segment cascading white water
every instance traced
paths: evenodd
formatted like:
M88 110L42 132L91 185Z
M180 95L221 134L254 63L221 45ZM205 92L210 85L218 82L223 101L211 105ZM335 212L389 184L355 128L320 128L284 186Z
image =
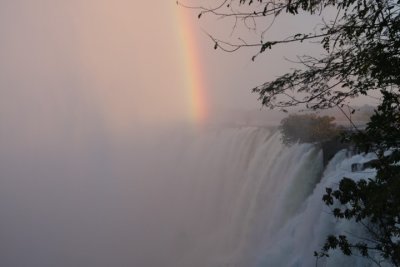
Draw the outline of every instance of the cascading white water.
M70 144L36 154L13 148L9 155L2 154L1 168L3 177L0 192L0 210L3 215L0 223L2 246L0 261L2 266L73 266L210 267L235 266L240 267L315 266L314 251L320 249L327 235L346 231L359 234L353 223L337 223L321 199L326 187L335 186L343 176L358 178L374 176L373 170L351 173L351 164L368 160L371 155L347 157L344 151L338 153L324 170L322 152L312 145L306 144L287 147L281 144L279 132L259 127L225 127L196 132L181 132L132 141L106 142L106 138L84 145ZM328 261L320 261L318 266L367 266L371 263L358 257L346 258L335 251Z
M183 179L171 186L187 194L181 195L174 206L186 211L180 220L181 224L177 230L183 230L187 240L182 246L187 249L179 266L224 266L231 263L235 266L250 266L254 264L260 249L273 235L296 211L311 192L322 171L322 153L310 145L304 145L287 148L281 144L279 134L258 128L242 128L238 129L226 129L199 136L187 144L183 152L176 160L179 165L169 174ZM168 181L175 180L169 177Z
M374 177L374 172L370 170L352 173L350 164L370 160L372 155L348 157L345 151L339 152L332 160L324 171L322 151L312 145L306 144L287 147L281 144L279 133L267 129L245 127L217 130L190 139L169 144L180 151L174 160L168 157L167 162L175 162L166 180L169 184L175 177L179 177L171 186L187 193L176 196L173 206L181 212L176 228L179 233L176 240L180 247L183 256L172 266L315 266L316 262L313 252L320 250L328 234L347 233L362 236L362 231L352 222L336 222L322 199L326 187L335 187L344 176L356 179ZM338 252L333 252L328 261L320 258L318 266L368 266L373 263L360 257L345 257Z
M360 226L352 221L342 220L341 221L334 218L330 210L322 201L322 197L327 187L336 188L342 178L347 177L357 180L364 178L371 178L375 176L375 171L370 169L353 173L350 166L354 163L360 163L368 161L374 158L373 154L349 156L346 151L340 151L330 162L326 168L319 183L316 183L313 191L303 203L295 215L291 217L287 224L283 225L264 249L259 259L257 266L367 266L374 266L373 262L363 257L358 256L357 253L351 257L344 256L340 251L330 251L330 258L319 259L317 263L315 258L311 256L313 251L320 251L328 234L346 234L350 240L360 241L359 237L367 237L367 235ZM383 262L381 266L386 266Z

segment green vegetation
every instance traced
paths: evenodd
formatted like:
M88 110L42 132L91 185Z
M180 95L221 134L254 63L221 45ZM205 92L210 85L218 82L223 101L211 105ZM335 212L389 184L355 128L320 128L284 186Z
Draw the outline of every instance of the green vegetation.
M320 143L331 140L338 137L340 134L340 128L333 123L336 118L327 116L319 117L314 114L305 114L301 115L290 115L282 120L279 128L281 132L282 136L282 142L287 145L290 145L296 143Z
M303 114L301 115L290 115L282 120L279 129L282 135L282 142L286 145L290 146L296 143L312 143L318 145L322 150L324 167L328 164L329 160L339 151L349 147L349 142L342 142L342 137L345 132L344 128L336 125L334 122L335 118L328 116L318 116L314 114Z
M199 18L204 19L208 15L224 19L234 18L232 27L234 32L240 29L239 25L258 34L258 40L254 41L243 38L228 40L221 40L214 36L210 36L214 43L214 48L232 52L243 48L256 49L253 60L276 46L291 43L299 43L309 41L320 43L325 52L319 56L299 56L297 68L274 79L254 88L253 92L257 93L262 104L267 107L284 109L296 105L303 105L313 110L337 107L351 122L351 113L355 111L347 106L349 99L376 91L381 93L378 107L364 131L359 131L354 124L355 133L346 137L360 148L376 154L379 163L375 165L377 172L376 177L368 177L357 182L344 177L337 189L327 188L323 199L328 206L332 207L333 215L340 220L354 219L369 235L358 238L346 232L338 236L329 236L321 251L314 253L316 257L327 257L331 249L340 249L344 255L352 255L356 253L369 258L378 265L383 261L400 267L400 166L396 163L400 162L400 6L400 2L392 0L285 0L279 1L265 0L225 0L212 4L207 1L194 7L199 10ZM314 27L282 39L267 40L264 25L268 25L278 17L298 14L319 17L321 21ZM320 13L326 12L331 19L323 18ZM344 107L350 108L350 113L345 112Z
M379 258L383 259L395 266L400 266L400 164L400 111L400 97L384 92L383 101L369 123L365 131L348 136L359 148L368 151L373 151L378 158L373 164L377 171L376 177L361 180L356 182L348 178L343 178L340 183L338 189L327 188L323 200L327 205L333 207L333 215L339 219L354 220L366 229L369 236L349 239L347 235L329 236L321 252L315 253L317 257L329 256L329 250L338 248L346 255L352 255L355 251L363 256L371 258L379 267ZM374 252L378 254L378 258L370 253Z

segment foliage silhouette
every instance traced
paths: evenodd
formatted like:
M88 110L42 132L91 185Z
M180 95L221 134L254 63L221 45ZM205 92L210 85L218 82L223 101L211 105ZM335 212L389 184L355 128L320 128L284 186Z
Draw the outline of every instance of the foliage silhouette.
M282 142L287 145L290 145L296 143L319 143L330 140L334 138L339 136L341 131L333 122L336 118L327 116L319 117L314 114L304 114L300 115L290 115L282 120L279 128L281 132L282 136Z

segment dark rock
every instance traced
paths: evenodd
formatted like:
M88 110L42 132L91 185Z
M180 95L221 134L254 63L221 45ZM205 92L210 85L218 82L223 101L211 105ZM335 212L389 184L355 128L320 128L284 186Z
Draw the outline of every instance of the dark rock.
M355 163L351 165L351 171L353 172L362 171L369 168L375 168L376 165L379 164L379 160L375 159L364 163Z

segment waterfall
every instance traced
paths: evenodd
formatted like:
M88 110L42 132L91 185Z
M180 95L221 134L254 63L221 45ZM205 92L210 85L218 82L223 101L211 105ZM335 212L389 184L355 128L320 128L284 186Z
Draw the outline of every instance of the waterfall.
M313 252L321 248L327 235L345 232L363 235L353 222L335 220L321 199L326 187L335 187L343 176L356 179L374 177L374 171L370 169L360 172L351 172L351 164L368 161L373 155L347 155L345 150L337 153L327 166L323 166L322 150L310 144L296 144L290 147L282 145L278 131L261 127L223 127L205 130L201 132L177 130L171 133L156 134L132 141L105 142L106 137L87 145L69 144L37 153L14 149L11 156L3 154L0 164L3 177L0 190L1 236L3 248L0 252L2 266L66 266L216 267L269 267L316 266ZM318 266L368 266L372 263L360 257L345 257L334 251L328 260L319 260Z
M321 200L326 187L335 187L344 176L356 179L374 177L374 170L352 173L351 164L371 160L372 155L363 155L349 156L346 151L339 152L324 169L321 150L310 144L295 145L288 147L282 145L279 132L262 128L243 127L218 130L182 141L180 145L172 144L173 147L181 147L181 154L174 159L175 164L169 175L168 181L172 181L174 176L180 178L171 186L187 193L179 196L174 205L180 211L184 210L176 231L182 231L176 240L184 251L179 263L175 262L173 266L260 266L315 266L316 262L313 252L320 250L328 234L336 234L345 232L360 236L364 234L353 222L339 222L333 217L330 210ZM328 260L320 259L318 266L368 266L373 263L360 257L346 257L336 250Z

